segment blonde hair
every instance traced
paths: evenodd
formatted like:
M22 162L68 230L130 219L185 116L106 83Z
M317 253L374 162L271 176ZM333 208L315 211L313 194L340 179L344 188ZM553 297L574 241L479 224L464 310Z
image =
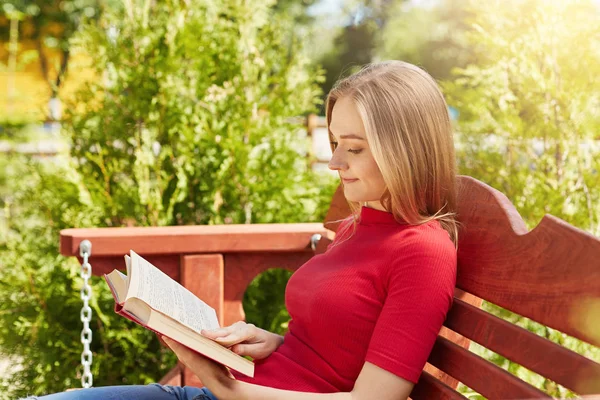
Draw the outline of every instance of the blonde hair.
M417 226L436 219L448 233L456 247L458 240L456 171L452 129L446 102L434 79L423 70L409 63L398 61L386 61L367 65L358 72L337 82L326 99L326 115L328 130L331 122L333 107L338 99L349 96L353 99L363 122L369 146L386 184L386 189L380 201L386 210L392 213L397 221ZM347 200L352 211L355 226L359 217L361 204Z

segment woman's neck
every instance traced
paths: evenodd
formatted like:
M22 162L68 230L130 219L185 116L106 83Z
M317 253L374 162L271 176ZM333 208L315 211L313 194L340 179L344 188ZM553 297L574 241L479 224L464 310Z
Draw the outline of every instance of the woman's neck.
M387 211L383 206L380 201L368 201L370 202L365 202L363 203L365 207L373 208L374 209L387 212Z

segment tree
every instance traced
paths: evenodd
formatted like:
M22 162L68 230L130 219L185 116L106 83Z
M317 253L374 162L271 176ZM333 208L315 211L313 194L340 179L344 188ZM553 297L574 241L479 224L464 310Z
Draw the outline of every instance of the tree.
M377 32L385 28L388 20L389 11L397 3L404 3L405 0L347 0L342 2L342 8L341 12L343 22L340 27L331 27L325 32L321 32L321 36L332 37L332 45L318 57L317 62L327 71L321 87L325 95L329 92L337 80L355 72L364 65L372 61L375 55ZM321 38L319 43L321 46L324 39ZM325 111L321 109L321 115Z
M378 59L398 59L418 65L425 69L435 78L439 80L450 79L452 68L465 66L476 61L477 53L477 48L466 42L470 29L469 21L471 17L467 2L459 0L439 0L432 4L425 5L409 4L402 2L396 2L389 10L388 22L384 28L377 32L375 55Z
M476 1L469 3L474 17L470 44L482 50L477 62L457 71L454 79L443 85L449 102L460 110L457 142L460 172L473 176L499 189L511 199L531 229L547 212L596 235L600 235L600 188L597 184L600 172L600 149L597 129L600 119L597 109L600 104L600 81L596 78L600 70L600 11L597 4L589 0L554 2L539 0L510 0L481 3ZM600 354L588 345L487 303L487 310L600 361ZM567 395L566 391L550 381L535 375L499 356L486 353L487 357L528 381L558 397Z
M280 13L286 14L291 17L296 25L309 25L314 22L313 17L306 11L318 1L316 0L277 0L273 8L275 12Z
M0 248L0 352L19 362L23 368L3 383L5 394L12 397L56 391L78 386L75 374L81 356L77 263L57 255L58 230L68 227L111 226L158 226L165 225L321 221L335 186L324 177L312 173L307 157L308 141L299 134L304 128L299 117L313 110L319 99L319 70L311 66L298 40L289 45L289 19L273 11L270 4L261 0L245 1L169 0L160 2L134 1L85 23L72 42L71 50L87 53L98 78L82 84L80 91L67 105L62 123L64 136L71 146L70 154L59 165L16 162L8 180L13 186L5 233ZM162 351L151 333L134 326L112 312L113 302L104 283L94 278L93 367L95 385L146 383L158 379L174 362L169 352Z

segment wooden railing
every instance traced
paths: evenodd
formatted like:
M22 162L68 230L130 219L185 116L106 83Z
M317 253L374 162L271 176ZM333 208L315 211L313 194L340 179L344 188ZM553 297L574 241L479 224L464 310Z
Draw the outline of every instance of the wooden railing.
M331 239L334 234L319 223L297 223L293 224L268 224L113 228L68 229L61 231L60 250L62 255L79 257L79 243L86 239L92 242L92 252L89 260L95 275L102 275L116 268L123 269L125 265L123 257L131 248L216 309L221 325L228 325L245 318L242 301L247 287L257 275L271 268L283 268L294 271L314 255L310 240L315 233ZM160 382L178 385L199 385L199 381L191 372L179 365L168 373Z

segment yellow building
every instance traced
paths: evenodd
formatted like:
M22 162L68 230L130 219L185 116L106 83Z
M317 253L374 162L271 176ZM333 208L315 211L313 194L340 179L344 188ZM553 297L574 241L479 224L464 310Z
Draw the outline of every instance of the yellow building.
M11 55L9 42L0 42L0 124L4 121L46 121L49 115L48 105L51 95L51 86L44 76L37 53L37 43L32 40L19 40L16 55L16 67L12 71L10 59ZM76 68L70 68L67 73L59 92L60 97L69 96L76 89L77 85L82 79L90 77L90 71L83 71ZM55 49L42 48L42 50L47 58L49 79L56 80L58 67L61 61L61 52ZM30 22L22 21L19 25L19 35L26 38L33 28ZM0 16L0 28L8 31L11 22L4 16ZM81 65L81 56L70 56L69 65ZM61 31L61 26L49 26L48 30Z

